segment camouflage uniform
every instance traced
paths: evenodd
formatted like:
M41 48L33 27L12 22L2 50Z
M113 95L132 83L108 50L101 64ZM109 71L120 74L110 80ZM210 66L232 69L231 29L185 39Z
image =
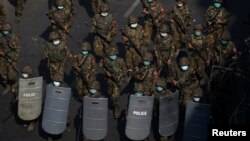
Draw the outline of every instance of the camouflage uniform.
M162 24L157 32L157 34L155 38L155 42L156 46L155 45L154 51L157 63L157 67L158 69L162 69L162 68L166 69L167 66L165 65L169 65L175 54L175 47L173 43L173 38L170 32L168 25L164 24Z
M10 90L10 85L12 85L12 87L16 87L14 86L17 85L17 77L15 69L16 67L16 62L18 61L20 53L20 44L18 36L11 32L11 25L7 23L6 23L1 26L0 43L0 74L3 79L3 84L5 88L4 92L1 94L7 94Z
M138 64L142 61L141 56L145 50L142 45L143 39L143 33L144 31L142 26L140 25L138 25L138 20L136 17L131 17L133 16L129 17L128 23L122 31L122 37L123 41L126 46L126 64L129 70L132 71L133 71L135 67L138 67ZM131 27L135 25L137 25L136 27Z
M106 0L91 0L92 10L92 11L94 14L94 15L99 13L100 4L101 6L103 3L107 3Z
M206 18L207 26L206 33L208 34L207 37L208 47L212 48L214 47L214 43L216 43L219 38L220 38L223 31L225 30L228 23L231 15L230 14L223 6L222 8L223 0L213 0L213 5L209 6L206 13L205 18ZM215 7L217 6L218 8Z
M23 16L22 15L24 9L24 5L26 2L26 0L17 0L17 2L16 9L14 10L16 10L15 13L17 17Z
M154 86L155 78L159 77L158 76L158 73L155 67L154 66L153 61L153 57L152 53L148 52L146 52L143 58L143 60L138 69L136 70L135 71L134 75L137 82L138 83L142 83L145 87L146 85L145 91L146 95L151 95L154 90Z
M117 23L114 19L112 15L107 12L109 12L108 7L106 4L104 4L100 6L100 12L93 17L92 22L92 29L94 33L95 33L93 47L94 45L94 52L96 56L100 57L104 57L104 56L106 52L104 51L109 49L108 48L110 45L115 35L116 35Z
M204 71L200 71L199 69L195 68L195 66L191 60L191 58L188 58L187 52L180 52L180 53L177 58L177 62L172 64L171 68L170 66L169 68L170 74L168 79L170 79L168 81L172 82L173 85L178 87L182 95L181 100L181 105L185 107L187 102L187 101L192 100L195 90L206 85L207 81L207 77Z
M114 118L118 118L119 114L119 106L120 88L122 84L126 78L127 73L127 69L124 61L122 58L118 58L117 55L118 55L118 51L116 47L112 46L108 51L109 51L106 58L104 60L103 64L105 73L106 73L108 80L108 92L112 100L114 108Z
M173 32L173 37L175 46L179 49L181 47L180 43L185 37L185 36L188 32L188 30L192 22L192 15L191 10L187 4L186 4L185 0L175 0L177 1L177 5L173 7L170 11L170 16L171 28Z
M73 61L74 63L73 68L75 69L77 77L76 76L77 84L77 90L79 95L84 96L84 90L86 89L88 81L89 82L95 80L96 74L96 62L94 56L90 53L91 49L91 47L89 43L87 42L83 42L81 46L81 53L77 55L73 56Z
M1 25L1 24L5 22L6 18L6 14L4 8L4 6L1 2L0 4L0 27Z
M49 12L48 16L51 22L52 28L54 30L62 30L59 32L65 32L63 33L69 34L69 30L72 24L73 11L71 7L67 3L65 0L56 0L56 5L55 3L56 9L52 9L52 11L49 11Z
M68 47L64 41L61 41L61 39L58 33L56 32L51 32L49 37L50 41L47 45L45 49L45 55L48 60L48 65L50 72L51 79L54 80L56 74L59 74L61 78L64 78L64 72L65 64L67 60L71 55L69 50Z
M200 71L204 71L206 66L207 65L209 64L209 60L208 55L209 50L206 47L206 38L204 34L203 36L203 26L200 24L196 24L194 28L194 33L190 35L188 43L188 47L190 58L192 58L192 61L195 66L195 68L200 69Z
M148 39L151 40L151 37L160 25L164 20L165 14L165 10L162 4L159 2L155 0L142 0L143 4L143 11L145 22L144 20L145 32L147 32L149 34Z

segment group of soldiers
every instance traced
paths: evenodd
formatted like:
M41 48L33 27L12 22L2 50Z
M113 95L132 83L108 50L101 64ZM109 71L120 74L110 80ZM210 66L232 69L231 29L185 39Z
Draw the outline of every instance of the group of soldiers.
M110 12L107 1L103 0L92 0L92 8L94 15L92 18L92 23L86 23L92 26L91 32L94 36L93 44L85 40L81 45L81 49L79 53L71 53L68 46L69 37L71 36L69 32L73 23L74 10L72 0L52 0L52 6L49 10L48 17L51 23L51 31L48 38L48 42L44 52L50 74L51 81L51 85L55 87L66 87L64 76L66 64L70 64L75 73L77 83L76 87L79 97L103 98L100 82L96 81L97 67L101 68L106 77L108 85L108 93L113 105L113 115L116 120L120 115L120 105L119 101L120 95L129 86L134 88L129 93L138 97L145 96L154 96L155 100L159 103L161 97L169 95L179 90L180 96L181 113L185 111L188 100L198 103L210 103L211 89L211 83L216 79L212 67L217 66L225 67L228 61L236 58L237 52L235 45L231 40L230 34L227 28L230 17L230 13L223 7L223 0L212 0L212 5L209 6L205 15L206 25L196 24L191 34L189 34L189 28L193 21L192 12L185 0L176 0L176 4L170 10L166 10L162 4L156 0L141 0L143 7L143 23L141 26L138 17L130 16L126 26L120 30L122 38L126 51L119 54L120 48L114 45L114 39L117 34L118 23ZM18 89L18 76L16 72L20 74L22 79L34 77L30 66L25 66L21 72L17 69L16 64L20 54L20 47L19 38L12 32L12 28L10 24L6 22L6 16L3 5L0 5L0 45L1 49L0 56L0 73L3 80L4 91L1 94L6 94L10 92L17 93ZM23 8L23 0L18 0L17 16L21 15ZM34 131L35 119L29 122L28 131ZM167 136L161 136L161 141L169 140ZM67 124L69 127L69 116ZM48 140L53 140L50 136ZM88 140L85 136L84 140ZM126 56L123 58L119 56Z

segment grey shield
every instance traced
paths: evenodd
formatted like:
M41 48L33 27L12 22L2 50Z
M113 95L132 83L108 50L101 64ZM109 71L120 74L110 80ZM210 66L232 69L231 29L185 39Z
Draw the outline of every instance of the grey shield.
M18 101L18 116L23 120L33 120L37 118L41 114L42 104L42 99L43 81L43 77L35 77L37 78L23 79L19 79L19 83L18 96L19 100Z
M159 132L161 136L168 136L173 135L176 131L178 127L179 119L179 93L178 91L176 92L171 94L167 96L160 97L159 112Z
M108 126L108 99L106 98L91 98L86 96L84 97L83 112L83 133L88 139L93 140L100 140L104 139L107 134Z
M70 102L71 90L70 88L62 87L56 87L50 84L51 85L47 85L47 88L45 101L43 114L42 123L42 127L45 132L52 134L61 134L65 130L67 122L67 118L69 107Z
M210 116L211 108L210 104L205 104L197 103L190 101L188 101L186 111L184 129L184 141L207 141L207 135L209 120Z
M149 135L151 126L152 114L154 101L154 97L152 96L137 96L131 95L130 98L129 102L129 106L127 120L125 132L127 137L130 139L135 140L141 140L145 139Z

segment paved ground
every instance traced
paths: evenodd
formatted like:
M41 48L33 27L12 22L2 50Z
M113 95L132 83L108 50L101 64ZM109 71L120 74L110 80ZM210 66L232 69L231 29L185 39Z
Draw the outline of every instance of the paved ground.
M25 6L24 15L23 15L20 23L14 23L14 8L13 4L6 0L3 0L6 10L9 22L13 23L15 33L19 34L21 41L21 57L18 63L18 67L20 68L26 64L30 65L36 69L34 70L36 75L43 75L46 81L48 76L45 67L45 63L43 59L43 53L44 47L48 33L49 20L46 16L48 5L52 0L28 0ZM15 115L10 117L6 122L6 120L11 112L11 108L8 106L11 99L12 99L12 95L8 95L4 96L0 95L0 141L30 141L34 140L38 141L42 141L46 140L46 136L39 125L34 132L28 134L22 124ZM69 41L69 47L71 51L76 52L79 50L80 44L83 40L91 40L91 37L88 37L90 27L84 24L84 21L89 21L92 19L88 16L92 15L90 8L90 4L89 0L73 0L75 9L74 24L70 33L72 36ZM242 24L242 21L250 11L250 1L240 0L237 1L233 0L227 0L226 7L232 12L233 16L229 29L232 31L234 40L237 44L239 48L242 48L242 40L248 36L250 32L250 28ZM120 28L124 26L127 20L125 16L130 7L134 2L134 0L108 0L112 12L118 22ZM115 121L113 119L111 111L109 113L109 130L105 141L128 141L124 134L124 122L121 120ZM70 114L73 122L72 127L72 132L68 134L64 134L63 137L58 139L60 141L73 141L77 139L76 135L79 133L79 121L75 118L77 110L80 106L80 103L73 96L71 102ZM191 6L195 20L194 23L204 23L204 18L203 16L210 2L209 0L188 0L188 4ZM67 73L66 82L71 86L75 86L75 81L69 67L67 67ZM164 5L166 9L170 9L174 3L174 0L160 0ZM132 15L141 16L141 3L132 11ZM125 109L127 101L127 94L122 94L121 99L122 109ZM118 46L122 48L121 41L119 32L115 41ZM149 139L153 141L159 140L151 134ZM99 80L103 80L103 75L99 74L98 77ZM104 83L102 86L104 91L106 91ZM238 88L245 89L242 85ZM176 139L180 137L176 137Z

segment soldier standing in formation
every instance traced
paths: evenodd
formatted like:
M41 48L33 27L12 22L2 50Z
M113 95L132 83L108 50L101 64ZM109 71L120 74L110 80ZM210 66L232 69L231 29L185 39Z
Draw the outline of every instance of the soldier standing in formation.
M70 56L71 58L71 54L65 41L62 41L60 35L56 32L51 32L49 37L50 41L46 47L45 50L45 55L48 60L48 67L50 71L50 76L53 81L55 79L55 75L58 74L62 77L60 78L64 78L64 74L65 64L67 60Z
M92 29L95 34L94 39L93 45L94 47L94 51L95 55L102 58L105 57L105 50L108 50L114 37L116 34L117 27L117 23L114 19L112 15L112 14L109 13L108 5L106 4L102 4L100 7L100 12L93 17L92 22Z
M94 57L91 53L91 45L87 42L83 42L81 46L81 52L77 55L73 56L73 67L77 75L76 79L77 79L77 86L78 95L83 96L84 96L84 92L87 87L87 83L92 81L95 80L96 76L96 62Z
M128 69L131 73L134 72L135 68L138 68L139 63L142 61L142 57L146 50L143 45L142 47L143 41L143 37L144 31L142 26L140 25L138 25L138 18L136 17L131 16L128 20L128 23L122 31L122 37L123 41L126 46L126 60L125 58L126 64Z
M119 116L120 107L119 102L120 94L122 90L121 91L121 87L125 84L122 82L125 82L127 77L127 73L128 73L124 60L122 58L118 57L118 50L115 46L111 46L107 53L107 56L108 57L104 58L103 65L104 71L108 79L108 92L111 98L114 108L114 117L116 120Z
M177 49L178 49L181 47L180 42L183 40L185 40L187 33L188 35L188 30L192 22L192 15L191 10L187 4L186 4L185 0L176 0L177 3L176 4L170 11L170 13L169 15L171 28L173 32L173 35L174 43Z
M4 95L8 93L11 90L15 90L15 88L17 85L16 65L17 62L19 58L20 52L20 44L18 36L13 33L12 32L12 28L10 24L6 23L4 25L3 23L1 27L0 42L0 74L3 79L4 90L2 94Z

